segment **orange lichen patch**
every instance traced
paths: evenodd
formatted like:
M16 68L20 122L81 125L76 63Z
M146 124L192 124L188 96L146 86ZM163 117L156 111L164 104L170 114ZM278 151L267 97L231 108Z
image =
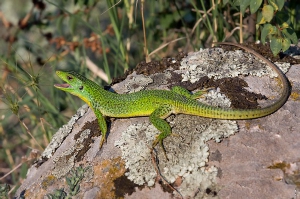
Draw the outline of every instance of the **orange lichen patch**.
M280 177L275 177L274 180L277 181L281 181L284 180Z
M27 198L34 199L38 199L42 198L47 194L47 190L41 189L40 188L38 184L36 184L34 185L25 191L24 197Z
M300 186L300 171L299 162L295 163L288 163L284 161L283 162L279 162L275 163L267 168L272 169L280 169L283 171L284 175L284 180L287 184L291 184L296 185L296 186L299 190Z
M94 178L92 181L94 182L94 186L99 186L100 190L97 198L103 198L101 199L110 198L116 198L116 193L115 193L117 188L115 186L114 180L123 176L126 170L125 167L125 162L119 157L111 160L105 160L98 164L94 166Z
M250 122L247 122L247 120L244 124L246 129L249 130L250 128L250 124L251 126Z
M175 182L173 184L174 187L179 187L182 183L183 180L182 177L177 177L179 178L176 178Z
M291 93L290 98L295 101L299 100L300 99L300 95L299 91L295 91Z
M289 168L290 168L290 164L284 161L283 162L279 162L275 163L267 168L272 169L282 169L280 170L284 171Z
M41 185L42 188L46 190L48 186L53 184L57 178L53 175L50 175L46 177L45 178L42 182Z
M258 128L262 130L266 130L265 129L262 125L258 124Z
M281 78L275 77L277 78L274 78L278 87L282 88L283 87L282 82L280 79Z

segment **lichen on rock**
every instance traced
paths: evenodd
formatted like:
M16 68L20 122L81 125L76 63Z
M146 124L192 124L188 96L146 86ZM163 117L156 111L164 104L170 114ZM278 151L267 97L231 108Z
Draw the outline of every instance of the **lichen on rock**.
M202 77L207 76L210 78L214 77L216 79L227 77L236 77L240 75L254 75L260 77L264 75L268 75L270 77L277 77L277 73L274 71L263 62L253 55L249 53L245 52L241 50L231 51L225 51L221 48L208 48L206 49L201 49L196 52L191 52L187 57L183 58L181 63L180 70L182 70L182 81L189 81L193 83L197 81ZM290 63L274 63L280 67L283 72L287 72L290 66Z
M156 148L158 155L159 163L158 165L164 178L170 183L174 183L179 178L183 179L179 190L183 196L192 196L196 189L200 187L202 191L208 188L214 188L215 181L217 174L217 167L205 167L208 160L209 152L207 141L212 139L218 142L227 137L237 132L238 128L235 121L225 120L218 120L203 118L196 116L187 116L183 115L172 116L167 119L172 128L173 134L164 139L164 146L167 152L168 162L165 158L162 150L159 144ZM125 175L132 181L139 185L147 184L149 186L154 185L157 174L151 159L150 150L155 137L159 132L153 125L148 122L136 124L130 125L122 134L121 138L115 142L115 146L119 147L122 152L122 158L125 162L125 166L128 170ZM228 100L224 96L214 91L206 95L213 99L218 98L220 102L224 101L223 107L228 105Z

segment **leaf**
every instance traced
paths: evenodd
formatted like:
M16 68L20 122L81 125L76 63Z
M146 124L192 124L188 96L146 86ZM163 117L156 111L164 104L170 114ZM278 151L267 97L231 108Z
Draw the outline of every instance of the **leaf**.
M274 0L268 0L269 3L274 9L276 12L278 10L278 6L275 2Z
M284 23L285 22L289 24L290 24L290 17L288 13L289 12L279 11L278 11L275 16L276 18L277 23L280 24Z
M63 32L62 34L63 31L63 27L62 24L63 26L63 21L65 17L62 15L58 16L58 19L56 21L56 25L57 29L62 36Z
M276 26L272 26L271 24L265 24L263 27L263 28L261 32L261 41L264 45L266 37L269 36L270 39L270 36L276 34L277 30Z
M70 15L69 18L69 26L70 30L73 35L76 34L76 26L78 21L79 21L77 17L77 14L72 14L74 15Z
M252 14L256 12L257 12L258 9L261 5L262 4L262 0L251 0L250 3L250 11Z
M271 39L270 47L272 52L274 56L278 54L282 48L282 45L281 38L277 38L275 37Z
M282 41L282 51L284 52L289 49L291 44L290 39L284 38L283 37L281 43Z
M283 5L284 7L285 0L275 0L275 2L278 7L279 12L281 9L282 11Z
M287 38L291 40L293 44L297 44L298 43L298 39L296 34L294 30L290 28L286 28L288 29L283 29L282 32L285 36Z
M240 3L240 10L242 13L244 15L246 8L250 5L250 1L246 0L241 0Z
M231 3L233 6L237 6L241 5L241 1L239 0L232 0Z
M261 12L258 12L257 19L257 24L265 24L266 22L265 18L263 17Z
M289 28L289 24L285 22L283 22L280 26L281 29L284 29Z
M269 31L272 25L270 24L265 24L262 29L261 34L261 40L262 44L265 44L265 40L268 35L269 35Z
M274 14L274 10L272 6L268 5L264 5L264 6L262 10L262 15L264 19L268 22L270 22L273 18Z

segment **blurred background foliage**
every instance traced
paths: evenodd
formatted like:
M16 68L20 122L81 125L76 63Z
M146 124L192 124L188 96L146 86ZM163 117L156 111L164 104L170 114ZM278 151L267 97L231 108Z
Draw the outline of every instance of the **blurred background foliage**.
M0 5L0 120L0 184L7 184L0 187L0 193L6 197L17 188L25 177L27 170L45 148L58 128L68 121L82 103L82 101L54 88L53 84L60 81L55 74L55 70L73 70L80 73L102 85L109 84L113 78L123 74L127 70L133 68L141 61L155 60L168 56L174 56L179 52L183 51L187 52L210 46L214 41L253 42L261 38L261 32L265 27L263 39L282 41L286 39L294 43L300 32L300 23L296 23L299 18L299 5L296 0L269 0L262 3L262 0L254 0L254 6L247 1L193 0L154 0L150 1L140 0L63 0L59 1L47 0L1 0ZM282 21L278 20L278 4L287 17ZM289 29L290 35L283 34L283 29ZM264 10L271 11L271 13L264 14ZM278 48L284 49L282 45Z

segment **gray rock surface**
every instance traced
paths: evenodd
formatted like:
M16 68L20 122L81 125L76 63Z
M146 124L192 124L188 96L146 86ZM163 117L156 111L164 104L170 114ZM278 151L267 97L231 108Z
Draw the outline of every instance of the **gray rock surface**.
M160 147L156 147L159 160L158 165L163 176L176 187L185 198L295 198L295 191L300 183L300 152L300 65L294 65L289 70L287 75L293 86L292 94L289 100L280 110L269 116L257 119L240 121L218 120L185 115L170 116L167 120L170 124L175 135L167 137L164 143L170 160L167 162ZM111 120L107 142L99 152L100 133L93 112L84 105L66 126L58 131L38 162L31 167L25 180L17 192L16 197L20 196L21 192L25 190L25 198L42 198L50 194L64 194L73 195L77 198L142 198L180 198L179 194L157 181L158 177L150 155L150 148L153 138L159 133L149 122L147 117L120 119ZM199 66L185 67L176 71L169 69L161 74L155 74L147 77L133 73L127 79L112 88L119 93L124 92L131 92L147 88L167 89L168 86L176 83L171 72L181 74L185 81L196 82L194 74L207 73ZM266 75L262 77L251 76L244 78L249 85L251 91L258 92L276 100L278 96L278 82L274 79L268 79L268 71L264 68L261 74L258 66L252 74ZM217 90L208 93L202 101L228 107L228 99ZM237 53L237 58L232 57L235 53L231 52L231 59L218 69L228 71L232 61L244 60L248 57L247 53ZM215 61L219 63L223 56L228 56L218 50L210 50L209 54L217 53ZM240 67L231 68L233 74L238 75ZM245 71L247 64L243 63L242 72L251 71L251 67ZM163 80L156 84L152 79L159 79ZM186 70L197 70L202 72L193 73ZM220 72L223 76L227 72ZM254 58L250 57L252 63ZM208 61L213 64L212 60Z

